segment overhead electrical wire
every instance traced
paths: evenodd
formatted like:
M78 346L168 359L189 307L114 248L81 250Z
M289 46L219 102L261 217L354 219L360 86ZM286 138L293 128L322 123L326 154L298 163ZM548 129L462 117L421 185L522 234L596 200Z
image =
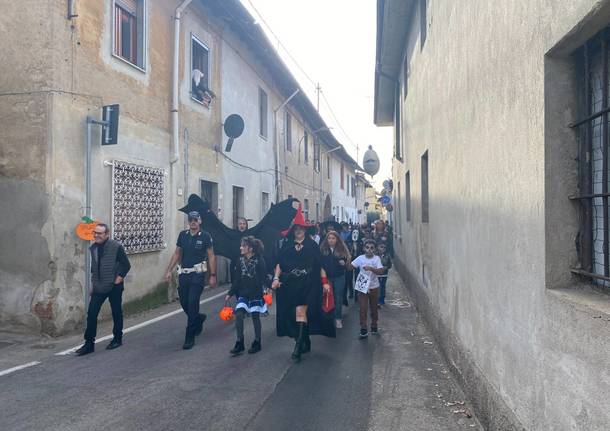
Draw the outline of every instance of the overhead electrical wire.
M257 19L264 24L270 34L276 39L277 45L282 47L287 56L291 59L294 64L302 73L305 77L320 93L325 103L329 110L331 115L338 127L340 129L351 145L358 153L359 149L359 145L355 143L345 129L332 108L330 103L322 90L318 88L318 83L311 78L304 69L290 52L285 45L273 30L255 6L251 0L246 0L258 17Z

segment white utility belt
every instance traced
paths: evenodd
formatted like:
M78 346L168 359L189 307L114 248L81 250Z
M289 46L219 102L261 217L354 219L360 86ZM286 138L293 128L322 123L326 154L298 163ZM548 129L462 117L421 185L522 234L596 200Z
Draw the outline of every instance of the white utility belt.
M188 268L183 268L180 266L178 266L177 271L178 274L203 273L207 272L207 263L208 262L204 261L202 262L193 266L194 267Z

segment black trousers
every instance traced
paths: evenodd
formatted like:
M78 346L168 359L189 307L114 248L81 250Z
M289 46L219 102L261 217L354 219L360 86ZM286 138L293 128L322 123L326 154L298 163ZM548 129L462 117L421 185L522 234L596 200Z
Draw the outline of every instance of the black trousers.
M189 274L183 274L179 275L179 284L178 291L181 305L187 316L187 322L186 335L192 338L201 322L201 318L199 313L200 299L205 283L205 273L191 273Z
M97 331L97 320L101 307L106 299L108 299L111 307L113 322L113 336L118 339L122 339L123 331L122 296L124 288L124 283L114 285L111 291L107 293L92 293L90 300L87 315L87 325L84 337L85 341L94 342Z

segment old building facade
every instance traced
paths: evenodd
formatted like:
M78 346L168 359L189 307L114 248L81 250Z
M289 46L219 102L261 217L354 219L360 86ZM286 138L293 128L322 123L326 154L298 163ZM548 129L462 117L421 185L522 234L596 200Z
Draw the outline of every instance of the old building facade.
M425 314L488 429L568 430L610 430L610 378L606 361L610 352L610 298L607 287L608 273L607 143L608 101L608 32L610 5L608 1L483 2L459 2L378 0L378 16L375 121L379 126L395 126L393 171L396 264Z
M135 301L155 291L174 291L160 281L179 231L185 227L184 216L176 211L192 192L207 198L222 221L229 226L241 215L256 223L272 203L292 195L309 207L309 219L322 220L334 184L320 155L328 153L333 161L342 160L354 173L356 162L341 147L254 20L238 1L183 1L141 0L68 1L30 0L4 8L0 21L7 34L0 43L4 58L0 75L0 188L3 197L0 207L0 321L19 323L54 335L77 329L84 316L86 242L75 237L75 226L87 212L85 193L85 150L87 117L100 120L102 105L120 105L118 145L100 145L101 129L91 125L91 215L97 220L111 222L114 236L127 242L133 268L126 281L125 301ZM231 113L244 118L244 132L227 152L223 123ZM292 117L292 151L285 150L287 112ZM37 28L36 36L25 42L18 37L20 28Z

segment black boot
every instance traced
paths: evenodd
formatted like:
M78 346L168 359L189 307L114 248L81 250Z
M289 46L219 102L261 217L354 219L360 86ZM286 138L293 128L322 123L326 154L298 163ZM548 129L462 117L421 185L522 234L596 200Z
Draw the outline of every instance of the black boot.
M183 345L183 349L186 350L188 350L190 349L194 346L195 342L194 337L195 336L187 334L185 337L185 341Z
M107 350L111 350L120 347L122 344L122 338L120 338L114 337L111 342L110 342L106 348Z
M94 352L94 342L90 341L86 341L82 347L81 347L75 352L77 356L82 356Z
M303 348L303 343L305 328L305 322L297 322L298 326L298 335L296 340L294 349L292 355L292 359L296 362L300 362Z
M305 323L304 327L304 331L302 345L301 349L302 353L307 353L311 351L311 340L309 334L309 327L307 323Z
M203 329L203 325L207 317L207 315L203 313L200 313L199 316L200 322L195 332L195 336L197 336L201 334Z
M252 344L250 349L248 351L249 354L253 354L258 352L262 349L260 340L255 340Z
M230 349L230 354L234 356L237 356L244 352L245 349L244 342L243 340L237 340L234 347L231 351Z

